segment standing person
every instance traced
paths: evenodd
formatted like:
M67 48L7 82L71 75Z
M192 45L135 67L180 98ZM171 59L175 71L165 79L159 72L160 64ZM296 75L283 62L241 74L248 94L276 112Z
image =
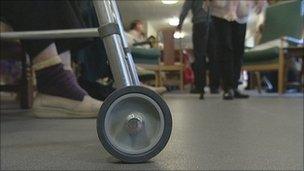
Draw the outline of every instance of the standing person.
M191 90L191 93L199 93L201 94L200 99L204 99L204 89L206 82L206 49L208 25L207 20L208 22L208 17L207 13L203 8L203 0L185 0L182 9L179 19L179 23L177 27L177 29L179 32L182 28L183 23L189 11L191 10L193 17L192 16L193 29L193 33L192 37L193 41L194 57L195 57L194 66L195 84L195 88Z
M231 100L235 98L249 98L249 96L241 93L238 89L238 81L239 81L244 52L244 45L246 30L246 24L248 20L249 14L255 9L257 13L260 13L266 4L266 0L260 0L256 1L252 0L245 1L239 0L214 0L210 2L212 14L212 20L216 37L216 56L219 66L222 79L223 87L224 91L223 98L225 100Z
M213 94L219 94L220 80L220 76L219 71L218 64L216 61L216 50L215 45L214 30L212 24L212 20L209 25L207 49L207 56L208 62L207 64L209 72L209 81L210 93Z

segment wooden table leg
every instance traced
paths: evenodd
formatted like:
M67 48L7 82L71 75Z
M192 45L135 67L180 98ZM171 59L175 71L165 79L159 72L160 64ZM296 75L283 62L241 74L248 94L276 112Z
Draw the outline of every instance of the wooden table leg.
M262 90L261 83L261 79L260 72L255 72L257 87L257 88L260 95L262 91L260 90Z
M157 71L155 71L155 87L158 87L159 85L159 75Z
M184 79L183 70L180 70L180 90L183 91L184 89Z

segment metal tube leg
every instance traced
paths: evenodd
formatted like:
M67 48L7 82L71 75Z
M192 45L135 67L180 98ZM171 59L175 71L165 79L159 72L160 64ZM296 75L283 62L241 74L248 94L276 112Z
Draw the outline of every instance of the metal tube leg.
M134 85L132 78L129 71L128 64L126 60L126 56L124 50L122 42L122 40L119 34L113 34L103 38L103 40L108 57L109 62L111 67L115 82L118 87L121 87ZM95 0L97 1L93 1L95 10L97 15L100 26L103 26L111 23L115 23L115 20L111 6L111 2L109 0L105 0L99 1Z
M136 67L134 61L130 52L128 52L127 55L127 63L129 67L131 77L133 81L133 84L136 85L140 85L140 82L138 76Z
M116 21L119 27L121 37L124 49L129 49L125 34L120 15L117 5L116 1L115 0L111 0L113 1L110 1L112 6L113 12L114 12ZM130 73L132 79L134 84L136 85L140 85L140 82L138 77L137 72L132 55L131 54L129 51L125 51L127 59L127 61Z

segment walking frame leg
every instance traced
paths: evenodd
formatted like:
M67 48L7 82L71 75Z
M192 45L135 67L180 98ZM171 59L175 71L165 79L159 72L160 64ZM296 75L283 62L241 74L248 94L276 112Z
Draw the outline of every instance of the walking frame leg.
M125 38L123 26L121 20L117 6L116 2L111 0L105 0L101 1L93 1L95 9L99 23L101 32L105 27L112 25L117 26L115 31L115 27L109 27L108 34L103 34L102 38L104 43L111 69L112 69L113 76L117 86L120 87L136 85L140 85L134 62L131 54L128 48L127 42Z
M112 0L111 3L113 11L115 15L116 21L119 27L119 29L122 41L124 50L125 50L126 58L130 73L132 80L135 85L140 85L140 82L138 77L137 72L134 61L129 48L128 46L128 42L127 42L124 29L120 15L117 5L116 1L114 0L114 1Z

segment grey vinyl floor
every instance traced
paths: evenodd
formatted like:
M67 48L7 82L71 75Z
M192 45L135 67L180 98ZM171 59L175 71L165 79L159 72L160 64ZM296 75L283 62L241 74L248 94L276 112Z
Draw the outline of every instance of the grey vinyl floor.
M127 170L241 170L303 170L303 96L253 95L250 99L246 100L223 101L219 96L207 96L205 101L199 101L197 96L185 94L169 94L164 97L170 107L173 117L173 130L171 138L165 149L157 156L147 163L141 164L123 164L108 154L103 148L97 137L95 119L38 119L31 116L31 111L13 109L2 104L1 115L1 170L100 170L104 169Z

